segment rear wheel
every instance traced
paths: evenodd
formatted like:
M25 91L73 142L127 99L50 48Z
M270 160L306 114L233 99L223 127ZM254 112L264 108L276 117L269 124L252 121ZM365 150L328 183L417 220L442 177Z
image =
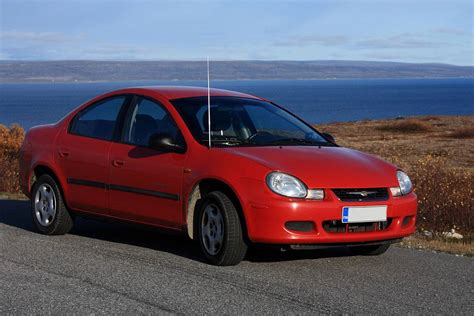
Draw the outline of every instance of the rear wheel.
M244 240L242 225L236 207L226 194L219 191L214 191L205 196L199 208L198 237L202 252L208 261L215 265L223 266L236 265L242 261L247 251L247 246Z
M367 256L380 255L384 253L389 249L390 245L390 243L385 243L385 244L366 246L354 246L349 248L352 253L356 255L362 255Z
M73 228L73 219L66 207L64 203L62 195L56 182L51 176L43 174L33 186L31 197L31 204L33 223L37 230L41 233L49 235L59 235L68 233Z

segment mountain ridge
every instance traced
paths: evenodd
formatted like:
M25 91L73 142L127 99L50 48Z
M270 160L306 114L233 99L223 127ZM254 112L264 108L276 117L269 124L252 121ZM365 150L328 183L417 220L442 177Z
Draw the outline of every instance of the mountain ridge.
M296 79L373 79L418 78L474 78L474 66L462 66L438 63L414 63L371 61L334 60L310 60L306 61L284 60L268 60L226 61L211 61L211 75L213 80ZM164 80L206 80L206 61L173 61L169 60L151 61L111 61L89 60L37 61L15 61L1 60L0 65L0 83L27 82L83 82L106 81L141 81Z

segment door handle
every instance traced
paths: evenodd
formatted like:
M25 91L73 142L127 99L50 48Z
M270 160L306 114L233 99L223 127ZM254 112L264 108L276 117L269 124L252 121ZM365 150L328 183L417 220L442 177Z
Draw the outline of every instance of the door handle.
M59 152L59 156L62 158L67 158L69 155L70 154L69 151L68 151L64 149L60 149Z
M122 167L124 165L124 161L122 160L115 159L113 160L112 161L113 166L118 167Z

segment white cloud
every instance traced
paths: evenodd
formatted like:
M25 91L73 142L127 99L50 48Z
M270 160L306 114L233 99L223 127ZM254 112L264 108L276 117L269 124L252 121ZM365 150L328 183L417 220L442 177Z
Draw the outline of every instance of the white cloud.
M60 32L29 32L12 30L10 31L0 31L0 40L4 41L8 41L15 44L34 43L65 43L84 39L84 34L74 35L70 36Z
M308 46L312 45L329 46L338 46L343 45L349 43L350 39L343 35L319 35L315 34L313 35L297 36L274 42L274 46Z

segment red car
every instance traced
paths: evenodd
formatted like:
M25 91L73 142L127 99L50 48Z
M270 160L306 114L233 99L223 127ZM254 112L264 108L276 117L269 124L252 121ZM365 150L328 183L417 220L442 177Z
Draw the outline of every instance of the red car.
M250 243L272 244L293 249L315 249L325 246L345 246L357 254L373 255L384 253L392 242L414 233L417 207L417 199L408 176L395 166L362 152L338 146L330 135L321 133L288 111L266 100L246 94L216 89L211 90L209 108L207 89L190 87L142 87L118 90L98 97L82 105L55 124L35 127L28 132L21 148L20 177L23 192L30 197L33 221L39 232L52 235L68 233L72 227L75 216L97 216L160 227L186 233L192 240L198 240L206 260L217 265L235 265L243 259Z

